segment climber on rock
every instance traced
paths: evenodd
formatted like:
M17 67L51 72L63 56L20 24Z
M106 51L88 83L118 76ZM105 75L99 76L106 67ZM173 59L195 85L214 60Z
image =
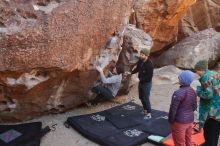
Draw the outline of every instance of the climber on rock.
M100 66L96 66L96 70L99 72L101 79L102 84L94 87L91 90L92 92L97 94L96 98L93 100L92 100L91 104L94 104L101 100L105 99L109 100L116 96L119 90L121 83L122 79L122 75L124 72L124 67L121 65L116 65L106 78L105 74L104 76L103 70Z

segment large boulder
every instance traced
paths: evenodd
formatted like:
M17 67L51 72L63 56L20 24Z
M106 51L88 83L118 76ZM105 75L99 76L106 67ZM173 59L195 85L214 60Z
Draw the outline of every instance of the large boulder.
M178 32L178 23L179 21L193 3L195 3L195 0L168 0L170 1L162 0L136 0L134 8L134 12L130 20L130 22L136 24L137 27L144 30L144 31L148 33L152 36L154 43L154 45L152 49L152 52L160 51L162 49L166 46L176 41L177 36Z
M215 65L220 58L220 33L217 32L213 29L208 29L194 34L184 39L177 44L161 55L156 59L155 64L158 66L175 65L181 68L193 69L195 64L200 60L204 59L209 61L209 66L212 67Z
M127 72L131 72L131 71L138 61L139 57L140 51L142 48L148 48L150 51L153 45L153 41L150 35L146 33L142 30L137 28L133 25L129 25L125 28L124 32L122 48L122 50L118 59L118 63L124 65L126 73ZM131 75L125 73L124 75L124 79L122 83L122 87L121 92L129 92L129 84L131 84L133 83L130 83Z
M93 62L108 38L116 30L127 23L131 8L131 0L113 1L100 0L94 1L83 0L79 1L63 0L58 2L53 0L44 4L37 0L28 2L23 0L11 1L3 0L0 5L2 10L1 13L0 21L2 25L0 31L0 36L1 55L5 57L0 57L1 66L0 67L0 71L11 70L9 71L26 70L39 67L50 68L57 67L69 71L88 67ZM105 15L110 13L112 15Z
M209 28L214 28L218 31L220 31L220 1L218 0L198 0L195 4L190 7L185 16L181 19L179 29L179 39L181 39L192 34L192 33L196 32Z
M178 75L180 74L181 70L173 65L168 65L170 66L166 66L159 68L158 68L154 70L153 83L155 85L171 84L178 84L179 80L178 79Z
M139 56L141 49L146 48L150 50L152 50L151 49L153 45L153 41L151 36L143 31L143 30L137 28L133 25L129 25L125 28L124 33L123 40L122 49L121 53L119 57L118 63L124 64L125 65L125 69L126 71L130 71L134 65L138 62Z
M132 6L132 0L94 0L96 1L86 0L75 1L67 0L35 0L31 1L23 0L10 1L6 0L0 0L0 87L0 121L17 121L26 120L45 113L56 112L61 112L65 110L76 106L91 99L87 93L98 77L98 73L93 67L98 64L107 70L116 62L121 51L122 35L125 26L128 22ZM116 30L118 35L112 35Z
M175 87L179 86L179 81L178 77L179 75L182 71L181 69L177 68L178 67L171 65L167 65L169 66L164 66L160 68L156 68L154 71L153 82L154 85L168 85L177 86ZM201 85L198 79L199 79L199 77L196 73L195 76L194 80L191 84L191 87L195 89L196 91L197 86Z

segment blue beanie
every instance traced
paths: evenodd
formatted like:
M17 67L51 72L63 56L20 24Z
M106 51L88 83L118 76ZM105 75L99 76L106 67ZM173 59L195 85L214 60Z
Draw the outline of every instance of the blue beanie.
M185 85L190 85L194 79L195 75L192 71L188 70L184 70L186 71L182 71L179 76L180 77L178 77L182 84Z

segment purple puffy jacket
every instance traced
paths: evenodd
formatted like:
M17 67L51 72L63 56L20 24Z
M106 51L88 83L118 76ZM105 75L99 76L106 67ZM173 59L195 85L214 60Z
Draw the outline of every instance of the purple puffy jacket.
M197 108L197 98L196 100L197 95L194 89L189 86L182 86L176 91L175 91L172 97L169 113L169 122L171 123L176 122L185 124L192 123L194 120L194 112Z

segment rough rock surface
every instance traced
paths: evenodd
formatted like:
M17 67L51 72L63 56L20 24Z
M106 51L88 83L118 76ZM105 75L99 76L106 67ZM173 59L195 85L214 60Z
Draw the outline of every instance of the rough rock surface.
M93 1L87 0L35 0L31 1L21 0L12 1L4 0L0 0L0 83L1 87L0 104L0 121L17 121L29 119L50 112L60 112L78 105L89 100L88 93L89 89L97 79L98 74L93 67L98 64L104 68L108 69L111 65L117 61L121 48L121 37L117 36L110 36L113 32L118 31L118 35L122 33L124 27L128 22L132 6L132 0L97 0Z
M195 0L168 0L170 1L162 0L137 0L135 3L133 17L131 17L130 22L134 24L139 28L150 34L152 36L154 43L154 45L152 49L152 52L160 51L162 49L166 46L176 41L178 30L178 23L179 21L193 3L195 3Z
M153 45L153 41L150 35L146 33L142 30L137 28L133 25L128 25L125 29L123 39L122 49L121 53L119 57L118 63L120 63L124 64L127 71L130 71L131 69L138 61L139 54L142 48L148 48L150 51Z
M38 67L50 68L55 67L70 71L89 67L91 62L93 62L96 57L108 38L115 30L120 29L120 27L127 23L130 12L130 8L132 5L131 0L113 1L102 0L90 1L86 0L78 1L64 0L58 2L54 0L44 3L37 1L32 2L32 1L27 2L23 0L17 1L0 1L4 4L0 4L2 10L0 20L2 25L0 31L0 40L1 52L0 63L1 61L0 69L1 71L8 70L12 71L32 69ZM112 15L106 15L110 13Z
M165 66L161 68L155 69L154 72L153 82L155 85L170 84L177 84L178 82L178 75L180 74L181 70L178 68L172 65L168 65L170 66Z
M157 66L174 65L175 65L181 68L185 68L190 69L194 68L194 65L200 60L205 59L209 61L209 66L212 67L219 61L220 57L220 33L215 31L214 29L208 29L194 34L184 39L164 53L157 58L155 62Z
M179 39L190 35L195 32L196 32L209 28L214 28L218 31L220 32L220 1L218 0L197 0L197 2L189 8L186 15L181 19L179 30Z
M151 49L153 45L153 41L150 35L146 33L142 30L138 29L133 25L128 25L124 31L123 42L122 46L122 50L118 59L118 63L121 64L123 64L125 68L124 81L123 79L122 85L121 92L125 92L125 93L129 92L129 87L131 76L130 74L126 74L126 72L130 72L135 65L138 61L139 58L138 57L141 49L144 48L151 50Z

